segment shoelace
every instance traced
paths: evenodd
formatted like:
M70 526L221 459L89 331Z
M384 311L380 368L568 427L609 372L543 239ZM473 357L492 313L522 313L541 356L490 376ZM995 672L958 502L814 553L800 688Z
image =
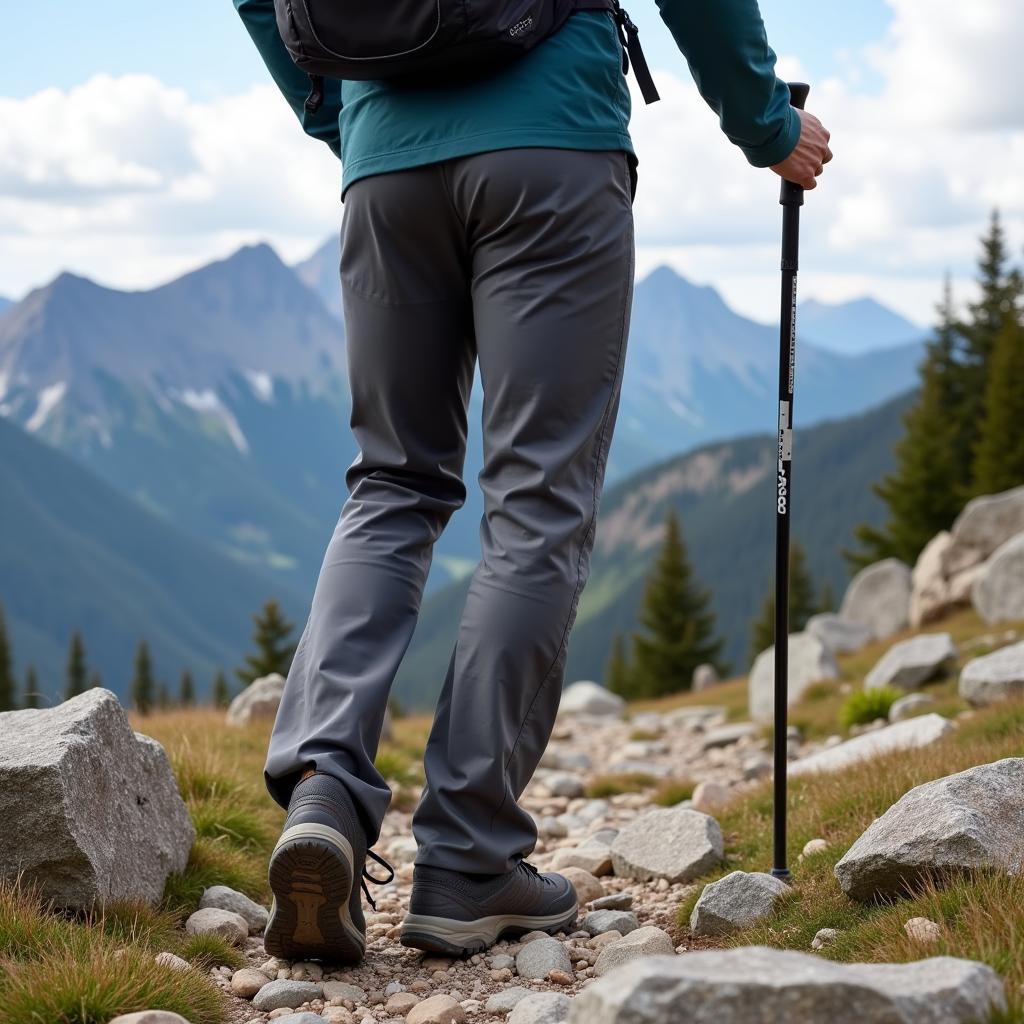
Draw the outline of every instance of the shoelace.
M389 871L389 877L383 880L375 877L364 867L362 872L361 885L362 891L373 911L377 910L376 904L369 891L367 883L368 881L376 885L387 885L395 878L395 870L387 861L372 850L367 850L367 856Z

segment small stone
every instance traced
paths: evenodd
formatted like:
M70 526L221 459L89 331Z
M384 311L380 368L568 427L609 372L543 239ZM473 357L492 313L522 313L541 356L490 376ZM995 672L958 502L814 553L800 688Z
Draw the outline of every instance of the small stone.
M554 969L548 972L548 980L554 984L565 985L572 985L575 979L573 975L567 972L560 970Z
M508 1016L509 1024L560 1024L568 1020L571 1008L571 1001L565 994L548 992L532 994L518 1001Z
M823 928L818 930L811 942L811 949L818 950L827 945L831 944L836 940L838 933L836 929L830 928Z
M347 1008L340 1006L326 1006L321 1015L324 1021L328 1024L353 1024L353 1015Z
M223 885L207 887L203 893L199 903L199 908L214 908L233 912L241 916L247 921L250 933L262 933L268 922L268 910L242 893Z
M542 784L553 796L562 796L570 798L582 797L585 793L585 787L580 777L568 772L552 772L544 778Z
M613 930L596 935L587 942L588 947L595 950L599 950L623 937L622 933Z
M324 1024L324 1018L316 1013L307 1011L292 1013L284 1013L275 1018L278 1024Z
M519 976L525 979L545 979L553 968L572 973L571 961L567 951L561 942L549 936L525 944L516 957L516 965Z
M713 814L719 811L728 803L731 796L729 787L717 782L705 781L698 784L694 789L691 802L693 809L709 814Z
M617 967L643 957L675 955L674 945L669 935L658 927L644 926L605 947L601 952L593 969L596 976L602 976Z
M572 684L563 690L558 711L559 715L574 714L597 715L620 718L625 707L625 701L596 682L588 681L580 681Z
M532 990L519 986L514 986L497 993L489 997L485 1005L485 1012L494 1015L503 1015L509 1013L518 1002L525 998L534 994Z
M134 1012L118 1016L110 1020L108 1024L190 1024L185 1018L176 1013L165 1010L154 1009Z
M157 963L176 970L188 970L191 966L188 962L179 956L169 951L164 951L157 954L154 958Z
M489 974L491 980L500 983L511 980L513 973L510 968L504 968L492 969Z
M298 962L292 965L291 974L292 980L297 980L320 981L323 976L323 968L318 964L310 962Z
M365 1003L368 999L366 991L361 987L344 982L331 980L323 983L322 987L324 1000L349 1000L355 1003Z
M902 721L912 717L935 703L935 699L931 695L922 693L910 693L894 701L890 708L888 718L890 723Z
M930 919L923 917L915 917L908 920L904 925L905 932L913 941L923 944L930 944L940 940L942 934L940 926Z
M252 999L270 979L260 971L250 968L244 968L234 972L231 978L231 988L233 993L241 998Z
M628 910L633 904L633 896L629 891L610 894L593 900L590 903L592 910Z
M964 666L959 679L959 695L974 706L984 706L1024 695L1024 642L1008 646L989 654L972 659Z
M766 873L736 871L706 886L694 907L690 920L690 927L694 934L706 936L726 935L747 927L771 913L778 899L790 891L784 882Z
M949 633L934 633L917 635L897 643L888 650L867 675L864 686L868 689L890 686L903 690L911 690L932 678L946 665L957 658L958 650Z
M723 856L724 844L721 830L715 819L700 812L676 807L649 811L636 818L620 832L612 845L612 857L616 875L623 878L650 879L665 878L672 883L691 881L719 864Z
M495 970L510 969L514 967L515 963L514 957L504 954L497 954L490 957L488 961L490 967Z
M404 1017L412 1008L420 1002L419 998L412 992L395 992L389 996L385 1005L386 1012L397 1014Z
M579 868L594 877L611 874L612 868L612 860L610 846L594 844L588 847L561 848L556 851L552 860L552 868L556 871L566 874L566 869Z
M406 1019L407 1024L457 1024L465 1020L465 1012L458 1002L450 996L442 994L438 994L420 1002L410 1010Z
M815 838L808 841L803 847L802 854L803 858L809 858L815 856L828 850L830 844L824 838Z
M254 1009L265 1011L286 1007L294 1008L312 1000L324 997L324 989L321 984L307 981L283 980L268 981L256 994L253 999Z
M194 935L210 934L219 936L233 945L242 945L249 933L249 925L245 918L235 912L209 907L195 911L187 920L185 926L187 934Z
M635 914L627 911L609 910L595 910L585 915L582 922L582 927L591 936L614 930L623 935L627 934L639 927L639 922Z

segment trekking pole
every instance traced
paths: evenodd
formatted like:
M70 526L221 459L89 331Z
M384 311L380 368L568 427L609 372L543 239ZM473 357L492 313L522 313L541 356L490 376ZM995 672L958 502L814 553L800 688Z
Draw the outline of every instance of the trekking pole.
M804 201L804 188L783 178L779 202L783 207L782 235L778 434L774 653L775 668L774 701L773 855L772 876L788 880L786 826L788 746L788 665L790 520L791 515L793 410L796 334L796 310L800 207ZM789 83L791 105L802 110L809 92L809 84Z

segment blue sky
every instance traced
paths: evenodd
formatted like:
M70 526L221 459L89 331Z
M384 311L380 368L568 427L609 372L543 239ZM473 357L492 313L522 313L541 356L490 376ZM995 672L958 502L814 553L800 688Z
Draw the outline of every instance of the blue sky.
M241 31L231 0L182 0L171 6L125 0L108 0L100 6L67 0L22 5L18 11L19 35L28 40L46 39L46 55L41 61L37 47L5 47L4 61L0 65L0 94L20 98L48 85L69 88L96 73L146 72L167 84L185 88L198 99L262 79L262 67ZM884 0L814 3L795 0L763 0L761 7L771 44L780 53L797 54L813 78L833 74L841 55L881 37L892 14ZM651 63L669 69L680 69L683 61L659 18L654 0L627 0L626 7L639 27Z
M66 268L115 287L149 287L257 240L270 241L287 260L301 259L337 230L340 218L338 162L324 146L304 137L273 87L229 0L181 0L173 6L115 0L97 5L50 0L19 9L19 39L47 41L43 60L34 46L7 46L0 67L0 294L18 298ZM993 207L1000 208L1014 254L1024 245L1024 101L1017 86L1024 43L1024 4L1019 0L871 0L818 3L761 0L762 13L783 74L812 82L810 108L831 129L834 158L808 201L803 218L801 295L830 302L870 295L920 323L931 322L945 272L951 273L958 302L970 296L979 239ZM770 171L751 168L722 135L659 18L655 0L627 0L664 98L651 108L636 100L631 130L641 163L636 212L639 275L667 262L696 283L714 285L738 312L767 321L777 304L778 180Z

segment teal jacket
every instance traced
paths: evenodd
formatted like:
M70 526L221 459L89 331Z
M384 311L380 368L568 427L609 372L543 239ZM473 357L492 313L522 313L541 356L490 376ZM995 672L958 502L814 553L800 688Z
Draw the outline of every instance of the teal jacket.
M634 151L629 135L630 95L621 68L621 51L615 26L607 12L577 12L560 30L522 58L466 86L408 88L388 82L326 81L324 103L314 115L304 109L310 79L292 63L276 28L273 0L232 0L272 76L307 133L325 142L343 161L342 191L361 177L499 149L529 147ZM756 0L657 0L660 13L685 57L701 95L718 116L723 131L754 166L765 167L781 162L794 149L800 134L800 119L790 105L787 85L775 76L775 54L768 43Z

